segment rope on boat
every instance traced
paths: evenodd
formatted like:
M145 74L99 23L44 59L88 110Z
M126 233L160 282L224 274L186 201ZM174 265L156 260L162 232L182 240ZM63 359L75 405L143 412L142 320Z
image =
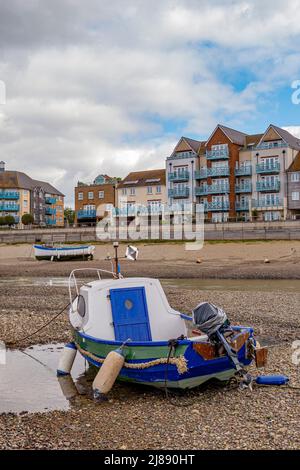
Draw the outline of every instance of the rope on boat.
M125 362L123 367L130 369L144 369L152 367L161 364L167 364L168 358L159 358L147 362L139 363L131 363ZM179 374L183 374L188 371L187 361L183 355L178 357L174 357L169 359L169 364L175 365ZM79 352L85 356L86 356L97 362L103 363L105 359L99 357L87 351L80 347L78 343L75 344Z

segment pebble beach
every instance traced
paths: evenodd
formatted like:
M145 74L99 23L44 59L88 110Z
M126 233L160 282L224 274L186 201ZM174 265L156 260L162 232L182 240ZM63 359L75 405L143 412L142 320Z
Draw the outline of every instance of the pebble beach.
M284 387L254 387L253 391L240 391L235 387L210 384L188 392L182 397L166 398L162 391L118 383L111 392L108 401L100 405L94 403L87 391L74 399L67 411L57 410L40 413L30 413L25 409L20 413L1 413L0 418L0 449L291 449L300 449L300 424L299 389ZM25 340L20 340L43 325L68 303L68 294L65 286L33 285L29 281L40 276L66 276L78 263L61 263L37 262L31 259L25 247L6 247L0 247L0 339L13 348L27 348L37 344L62 343L71 339L66 312L61 315L45 329ZM292 385L300 387L299 367L292 363L292 342L300 338L300 293L296 291L268 290L205 290L165 283L164 288L171 306L187 314L201 301L208 301L220 306L225 310L232 324L252 325L260 341L270 346L268 366L260 373L288 375ZM277 275L267 277L280 279L280 269L288 276L288 269L293 267L293 279L297 279L299 266L295 261L300 253L300 245L278 242L270 243L245 248L240 244L215 245L214 256L211 247L199 254L188 253L185 258L181 248L160 246L155 250L154 261L150 259L151 246L141 250L141 260L135 263L124 262L124 270L127 275L146 275L164 278L184 278L203 277L203 266L219 279L228 262L238 278L239 267L245 273L247 263L254 277L255 268L260 274L265 267ZM91 261L89 265L99 263L108 247L97 248L99 260ZM262 261L267 257L272 261L267 265ZM248 255L251 251L256 259L251 259ZM259 374L255 369L250 368L254 375ZM218 259L215 252L223 254ZM22 286L19 280L21 276L24 281ZM265 279L258 274L256 279Z

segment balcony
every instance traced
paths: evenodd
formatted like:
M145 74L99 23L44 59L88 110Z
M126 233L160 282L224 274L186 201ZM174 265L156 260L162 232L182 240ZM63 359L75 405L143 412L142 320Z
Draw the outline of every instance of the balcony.
M252 209L260 209L279 208L283 208L283 203L282 199L276 198L275 199L269 200L253 200L252 203Z
M288 145L284 142L264 142L259 145L256 146L255 149L262 150L274 149L279 148L286 148Z
M96 217L96 209L92 210L79 210L77 213L77 218L80 219L95 219Z
M195 188L195 192L196 196L202 196L212 194L220 194L229 193L230 189L229 190L229 185L219 184L215 184L211 185L197 187Z
M268 182L264 181L260 181L256 183L256 190L260 192L276 191L276 192L280 191L280 181L272 181Z
M18 204L0 203L0 211L13 212L18 212L19 210L19 204Z
M49 207L47 207L45 211L45 214L48 215L56 215L56 209Z
M45 221L46 225L56 225L56 219L50 218L45 218Z
M230 170L228 166L227 166L222 167L204 168L197 171L195 171L195 179L205 179L209 177L225 176L229 176L230 174Z
M229 157L229 152L228 148L226 149L218 150L214 150L206 151L206 156L207 160L213 160L228 159Z
M204 205L204 211L207 212L224 211L228 211L229 209L229 202L205 202Z
M168 193L170 198L188 198L189 196L189 187L184 187L186 188L176 188L170 189Z
M189 172L187 171L183 171L185 172L175 172L169 173L168 178L169 181L188 181L189 179Z
M52 205L55 204L56 204L57 200L55 197L46 197L45 199L45 203L48 204Z
M235 203L235 207L236 211L248 211L249 209L249 201L240 201Z
M265 163L257 164L256 167L256 173L260 174L273 173L279 173L280 171L280 163L278 162L276 162L272 164L263 164Z
M13 191L0 191L0 199L17 200L20 198L19 192Z
M252 172L252 167L248 165L246 166L242 166L238 168L235 169L235 176L251 176Z
M235 192L238 193L251 193L252 191L252 184L250 183L242 183L240 184L236 184L235 187Z

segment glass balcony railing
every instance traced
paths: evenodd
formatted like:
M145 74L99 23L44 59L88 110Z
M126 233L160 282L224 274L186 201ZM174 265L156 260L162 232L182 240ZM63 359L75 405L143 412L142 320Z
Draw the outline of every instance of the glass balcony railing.
M189 188L187 187L183 188L176 188L170 189L168 193L169 195L169 197L176 198L185 198L189 197Z
M0 211L14 212L18 212L20 207L19 204L18 204L0 203Z
M55 204L56 204L57 200L55 197L46 197L45 199L45 203L48 204L52 205Z
M235 176L250 176L252 173L252 167L247 165L248 166L242 166L238 168L235 168Z
M168 177L169 181L188 181L189 179L189 172L187 171L183 171L185 172L175 172L169 173Z
M18 191L0 191L0 201L1 199L14 200L18 200L20 196Z
M256 173L260 174L269 173L279 173L280 171L280 163L278 162L276 162L271 164L261 163L256 165Z
M45 218L45 221L46 225L56 225L56 219L52 218Z
M278 198L273 198L275 199L267 199L253 200L252 203L252 207L253 209L266 208L274 208L283 207L283 203L282 199Z
M280 191L280 181L260 181L256 183L256 190L260 192L275 191Z
M230 189L229 190L229 185L223 184L214 184L210 185L197 187L195 188L195 192L197 196L201 196L211 194L218 194L229 193Z
M230 170L228 166L227 166L222 167L204 168L203 168L197 171L195 171L195 179L205 179L209 177L225 176L229 176L230 174Z
M46 215L55 215L56 213L56 209L49 207L47 207L45 211Z
M77 218L80 219L89 219L96 218L96 209L94 209L89 210L79 210L77 213Z
M229 150L228 148L226 149L218 150L214 150L206 151L206 158L209 160L228 159L229 157Z
M204 210L205 212L224 211L228 211L230 206L229 207L229 202L215 201L213 202L205 202L204 205Z
M251 193L252 191L252 184L250 183L240 183L235 185L235 192L238 193Z
M255 148L259 150L273 149L276 148L285 148L288 146L287 143L283 142L279 141L281 142L264 142L256 146Z
M235 203L235 205L236 211L248 211L249 209L249 201L239 201Z

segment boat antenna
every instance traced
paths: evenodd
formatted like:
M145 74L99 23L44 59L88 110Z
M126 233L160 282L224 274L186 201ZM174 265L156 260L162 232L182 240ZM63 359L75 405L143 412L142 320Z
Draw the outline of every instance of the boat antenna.
M114 258L115 264L115 273L117 277L120 277L120 267L118 257L118 252L119 242L117 241L116 240L113 244L113 246L115 250L115 260Z

